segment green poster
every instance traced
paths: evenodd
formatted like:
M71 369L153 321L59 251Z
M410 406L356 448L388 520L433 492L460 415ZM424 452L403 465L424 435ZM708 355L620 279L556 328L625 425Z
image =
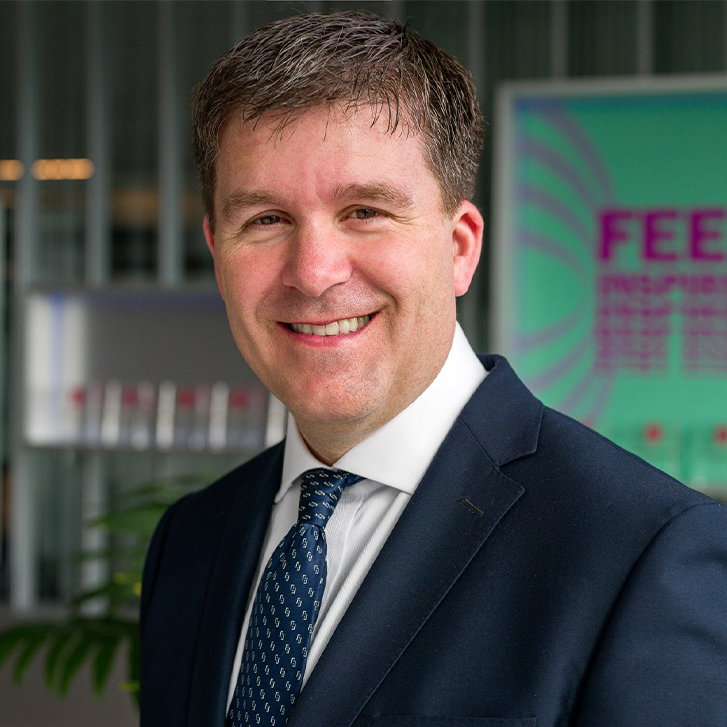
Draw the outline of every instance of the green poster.
M688 483L706 490L727 488L727 81L720 79L678 84L654 82L510 85L499 95L495 237L496 345L511 361L523 380L545 402L596 429Z

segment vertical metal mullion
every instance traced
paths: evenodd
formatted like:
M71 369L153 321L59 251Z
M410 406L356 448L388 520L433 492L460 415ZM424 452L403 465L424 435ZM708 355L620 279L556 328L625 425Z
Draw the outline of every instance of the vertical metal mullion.
M57 507L58 539L55 546L58 559L58 595L66 602L70 601L76 594L75 572L77 567L78 541L76 536L83 527L80 504L82 498L78 466L79 460L77 453L70 451L59 453L56 463L57 490L58 496Z
M39 126L38 69L37 54L40 43L36 41L36 3L20 3L17 11L19 37L18 48L18 122L19 157L25 171L18 183L18 200L16 216L16 231L15 274L20 285L24 287L35 282L37 267L38 204L38 182L31 173L32 164L39 156Z
M108 494L106 484L106 461L101 451L87 452L82 459L81 484L81 515L82 521L81 546L84 553L101 552L108 544L108 535L100 527L88 527L88 523L96 521L108 511ZM95 559L83 562L81 573L81 588L85 591L90 591L102 585L108 577L109 564L107 559ZM83 612L88 615L102 613L106 605L105 599L99 598L84 604Z
M159 3L159 190L158 279L162 285L172 287L183 281L183 251L181 207L181 158L179 141L180 129L177 101L177 75L175 25L175 0Z
M37 52L40 47L36 19L37 7L35 3L20 3L17 10L19 71L18 82L18 131L19 157L26 170L18 183L13 281L15 349L13 359L14 370L12 435L13 449L12 490L10 518L12 537L10 548L11 604L15 610L24 611L32 609L37 599L38 570L37 503L37 484L33 476L31 452L23 446L23 425L25 406L25 367L23 342L25 294L27 287L36 279L39 205L38 200L38 183L31 173L32 164L39 157L39 108Z
M638 0L637 29L637 73L640 75L648 75L653 73L654 63L653 57L654 51L654 9L652 0Z
M550 77L555 78L566 78L568 74L568 57L569 53L568 42L568 11L567 0L551 0L550 5Z
M102 287L111 280L111 222L110 199L111 188L110 173L108 94L106 44L103 3L91 2L86 7L87 35L87 102L88 154L94 165L94 173L87 184L86 215L85 282L89 287ZM105 514L107 497L104 454L100 451L87 451L81 455L81 547L84 552L100 551L107 545L108 537L102 529L88 526ZM81 566L81 588L87 591L101 586L107 576L105 564L99 560L85 560ZM84 603L83 612L89 615L102 612L105 604L102 600Z
M108 283L111 275L111 240L109 155L108 98L104 28L104 3L91 2L87 4L87 96L88 154L95 167L93 175L88 182L86 204L85 284L98 288Z
M487 70L486 65L486 3L481 0L469 0L467 8L468 31L467 36L467 50L468 66L474 80L481 110L485 113L486 85ZM459 301L458 310L460 323L470 342L476 350L483 350L485 343L484 338L485 318L482 314L482 272L479 266L473 278L468 293Z
M7 346L6 335L7 331L4 325L7 304L6 297L6 281L7 239L6 210L0 198L0 382L4 382L7 374L5 365ZM6 420L5 409L5 386L0 383L0 467L8 455L5 449L6 437L5 424ZM0 476L0 545L4 538L4 477Z

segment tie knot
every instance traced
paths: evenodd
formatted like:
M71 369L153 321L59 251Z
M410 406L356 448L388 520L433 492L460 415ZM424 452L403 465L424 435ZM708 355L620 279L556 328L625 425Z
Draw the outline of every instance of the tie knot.
M347 486L360 481L363 477L340 470L331 470L320 468L307 471L301 476L301 491L298 520L300 522L308 522L324 528L333 511L343 490Z

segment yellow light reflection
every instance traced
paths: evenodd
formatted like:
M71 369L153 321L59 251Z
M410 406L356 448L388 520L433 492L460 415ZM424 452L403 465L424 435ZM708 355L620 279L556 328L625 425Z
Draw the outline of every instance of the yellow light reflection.
M31 168L31 172L36 179L41 180L83 180L88 179L94 174L94 165L92 161L88 159L39 159L34 162Z
M0 181L17 181L23 176L24 170L24 166L19 160L13 159L7 160L0 160Z

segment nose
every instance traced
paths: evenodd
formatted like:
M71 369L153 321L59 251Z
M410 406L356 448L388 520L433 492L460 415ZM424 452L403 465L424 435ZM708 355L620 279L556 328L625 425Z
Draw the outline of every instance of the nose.
M347 282L353 273L347 242L325 225L304 224L299 226L289 240L289 250L282 281L286 286L295 288L308 297L316 298L322 295L333 286Z

